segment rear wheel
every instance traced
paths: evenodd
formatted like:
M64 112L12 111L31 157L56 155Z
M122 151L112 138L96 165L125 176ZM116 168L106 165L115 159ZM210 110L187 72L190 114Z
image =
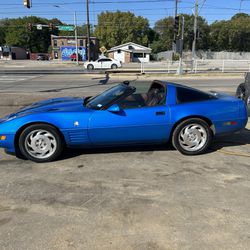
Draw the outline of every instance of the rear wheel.
M212 132L208 125L204 120L196 118L192 118L184 121L179 124L175 129L173 133L172 142L174 147L180 152L185 155L196 155L204 153L207 149L211 142L212 136Z
M95 67L91 64L90 63L87 67L88 70L93 70L94 68Z
M111 67L111 69L117 69L119 67L115 64L112 64Z
M55 127L45 124L36 124L28 127L22 132L19 138L19 148L22 155L26 158L35 162L41 163L44 162L49 162L55 160L62 153L63 147L63 140Z

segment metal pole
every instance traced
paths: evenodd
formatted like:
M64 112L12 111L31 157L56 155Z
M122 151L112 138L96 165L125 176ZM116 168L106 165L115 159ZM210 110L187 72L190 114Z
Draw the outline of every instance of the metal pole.
M178 12L178 0L175 0L175 18L177 16Z
M178 1L180 0L175 0L175 16L174 19L178 14ZM176 35L174 31L174 41L176 41Z
M182 46L180 54L179 67L177 71L177 72L180 76L183 72L183 68L182 66L183 60L183 52L184 36L184 31L185 19L183 15L182 18L182 26L181 41L182 41L181 48Z
M91 51L90 40L90 30L89 15L89 0L86 0L86 4L87 18L87 49L88 61L90 61L90 56L91 54L90 51L91 53L90 49Z
M76 57L77 65L79 65L79 61L78 48L78 40L77 27L77 23L76 12L74 12L74 21L75 31L75 35L76 49Z
M196 45L197 33L197 24L198 12L199 4L198 0L196 0L195 9L194 25L194 38L192 46L192 71L193 71L195 56Z

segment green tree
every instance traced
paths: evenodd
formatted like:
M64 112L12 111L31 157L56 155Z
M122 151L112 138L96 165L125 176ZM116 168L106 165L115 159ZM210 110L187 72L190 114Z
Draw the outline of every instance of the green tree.
M224 50L229 51L250 51L250 15L243 13L238 13L229 20L227 21L217 21L211 24L210 29L211 50L220 51Z
M6 31L4 40L6 45L13 46L19 46L28 49L32 52L47 52L49 46L51 42L51 34L58 34L58 30L51 31L47 28L43 28L42 30L38 30L35 26L37 24L42 24L47 25L50 23L56 24L61 21L57 20L59 19L54 19L50 20L33 16L29 16L31 17L26 17L14 19L6 19L4 26ZM32 23L33 27L32 26L32 31L28 31L27 27L28 23Z
M153 42L152 47L154 52L158 52L172 49L172 45L174 37L174 20L172 17L168 17L157 21L155 25L154 30L158 35L158 38ZM209 47L210 42L209 35L209 26L204 18L203 18L199 16L198 19L197 44L197 48L200 49L208 49ZM183 14L184 18L185 18L184 33L184 49L187 50L191 50L192 46L194 29L193 30L194 20L194 16L192 15Z
M148 38L152 38L152 32L149 26L149 21L145 18L140 16L136 16L130 12L122 12L118 11L116 12L102 12L98 17L98 23L96 26L94 34L100 39L101 45L103 45L107 48L110 48L114 46L128 42L134 42L143 45L147 46L152 41Z

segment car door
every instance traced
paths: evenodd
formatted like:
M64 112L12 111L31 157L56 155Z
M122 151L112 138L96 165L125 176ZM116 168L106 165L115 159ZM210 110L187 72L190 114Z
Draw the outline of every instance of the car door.
M112 63L113 64L112 60L107 58L108 59L104 59L102 67L105 69L107 69L111 68Z
M103 59L97 59L99 60L95 61L94 67L96 68L94 69L101 69L102 67Z
M107 110L101 110L95 111L90 119L89 125L88 129L91 142L95 145L110 145L121 144L119 145L142 143L162 143L167 141L169 137L170 131L170 114L168 106L164 105L160 105L162 106L121 109L119 112L111 112Z

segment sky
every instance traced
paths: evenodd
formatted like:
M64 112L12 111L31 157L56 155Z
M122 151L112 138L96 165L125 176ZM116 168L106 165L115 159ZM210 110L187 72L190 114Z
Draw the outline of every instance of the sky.
M0 18L13 18L33 15L48 18L57 18L66 23L73 24L73 16L74 12L76 10L78 25L86 23L86 0L32 0L32 8L28 9L23 6L23 0L0 0ZM103 11L114 11L118 10L123 11L131 11L136 15L140 15L148 19L151 27L153 27L156 21L165 17L174 15L175 7L175 0L89 0L90 18L91 24L97 24L97 15ZM217 20L227 20L240 11L245 13L250 14L250 0L199 0L199 14L205 18L209 24ZM178 13L183 13L192 14L194 10L195 0L179 0L178 9ZM59 7L55 7L56 4Z

